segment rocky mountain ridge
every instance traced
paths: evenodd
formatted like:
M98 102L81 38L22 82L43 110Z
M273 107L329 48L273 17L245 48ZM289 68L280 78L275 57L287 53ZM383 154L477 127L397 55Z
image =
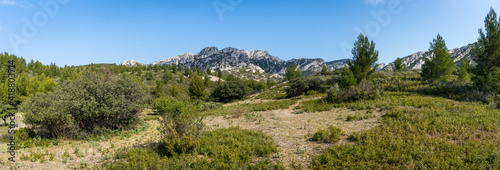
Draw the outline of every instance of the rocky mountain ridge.
M401 57L402 61L403 68L414 69L421 69L425 61L425 58L430 58L432 55L427 52L421 51L419 52L418 52L402 58ZM471 51L476 43L472 43L465 46L459 48L455 48L448 51L456 65L460 62L465 58L470 59L468 60L472 62L471 55ZM393 62L391 63L390 63L385 67L381 70L392 70L394 66L394 62Z
M178 65L180 64L185 67L206 69L206 67L210 67L213 70L217 69L226 70L231 70L237 68L251 68L255 70L267 72L267 73L284 75L288 66L293 63L297 65L306 75L319 72L325 63L330 70L341 68L347 63L348 59L326 62L322 59L294 59L286 61L280 59L280 58L270 55L267 51L257 50L250 51L244 50L240 50L236 48L228 47L220 50L216 47L206 47L196 54L187 53L170 58L160 60L152 63L152 65L170 65L174 64ZM136 62L132 60L122 61L122 65L133 66Z
M180 64L185 67L205 69L209 67L213 70L219 69L223 70L233 70L239 68L249 68L256 71L284 75L286 72L286 68L291 64L295 64L303 71L304 75L312 74L321 71L323 65L327 66L329 70L338 69L344 67L350 59L345 59L326 62L325 60L319 58L313 59L302 58L300 59L293 59L286 61L274 56L270 55L267 51L257 50L250 51L229 47L220 50L216 47L206 47L196 54L187 53L170 58L159 60L151 64L154 65L165 65ZM402 58L403 67L411 69L420 69L424 63L425 58L429 58L432 56L427 52L421 51ZM462 47L449 50L451 56L455 63L459 62L465 58L471 59L470 53L475 44L473 43ZM392 70L394 66L394 62L387 64L387 65L383 63L379 64L379 70ZM126 60L128 61L123 61L121 65L129 66L146 65L132 60Z

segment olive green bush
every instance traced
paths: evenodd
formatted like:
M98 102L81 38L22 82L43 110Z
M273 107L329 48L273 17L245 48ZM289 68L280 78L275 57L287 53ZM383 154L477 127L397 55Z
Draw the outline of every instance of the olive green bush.
M251 89L243 83L238 81L228 81L214 89L210 96L211 101L227 103L230 102L243 99L246 96L251 93Z
M57 89L51 93L40 93L33 95L24 102L19 109L25 113L25 122L36 127L40 127L43 131L47 132L48 137L58 137L63 136L71 138L78 134L83 136L87 133L100 133L109 129L124 129L137 122L138 118L138 114L149 100L149 96L141 85L125 76L117 76L109 74L103 74L86 73L80 79L73 81L68 81L61 83Z

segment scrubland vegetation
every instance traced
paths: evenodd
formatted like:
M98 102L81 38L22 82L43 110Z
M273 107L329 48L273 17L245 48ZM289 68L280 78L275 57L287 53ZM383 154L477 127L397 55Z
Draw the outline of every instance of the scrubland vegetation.
M13 163L2 157L1 163L3 168L31 169L35 168L148 169L392 169L500 169L500 159L500 56L498 52L500 39L500 22L492 9L486 18L486 31L481 31L479 40L472 54L473 66L466 60L456 67L450 60L444 38L439 35L431 42L429 50L434 56L426 60L422 70L404 70L399 59L394 71L376 71L378 52L373 41L361 34L355 44L352 61L343 69L328 71L325 66L318 74L303 77L296 65L290 65L283 81L242 79L235 73L212 72L209 68L186 68L181 65L153 65L128 67L111 64L92 64L84 66L58 67L53 64L48 66L32 61L26 64L23 58L5 53L0 55L0 63L16 60L17 73L15 102L20 105L18 114L20 127L16 131L17 162ZM4 121L7 117L8 97L5 63L0 70L0 110ZM4 132L0 138L3 144L0 152L6 155L10 135ZM217 82L207 79L213 75L218 77Z

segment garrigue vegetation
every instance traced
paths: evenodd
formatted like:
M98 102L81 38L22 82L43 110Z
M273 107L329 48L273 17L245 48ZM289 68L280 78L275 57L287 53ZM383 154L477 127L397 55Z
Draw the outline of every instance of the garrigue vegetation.
M345 68L331 71L324 65L320 73L303 77L296 65L289 65L284 79L279 81L271 80L244 79L238 74L211 68L188 68L181 65L152 65L127 67L114 64L92 64L84 66L58 67L54 64L44 65L37 61L26 62L23 58L6 53L0 54L0 114L6 122L8 94L5 62L15 59L17 71L16 89L19 95L14 99L20 106L23 127L18 129L15 135L21 164L7 164L12 167L35 168L34 164L46 165L47 160L59 168L132 169L297 169L303 168L324 169L500 169L500 79L500 21L492 8L485 20L485 31L481 30L479 40L472 53L472 61L465 59L455 66L448 54L444 39L439 35L431 42L429 50L432 57L426 60L422 70L408 70L403 68L401 58L396 60L393 71L376 71L378 56L375 43L362 34L356 40L352 51L354 58ZM321 118L327 115L339 115L333 119L311 130L310 125L319 120L299 119L300 124L289 124L291 120L302 115ZM305 130L295 142L271 132L271 129L290 128L292 133L301 130ZM298 155L304 166L297 165L295 159L285 159L287 153ZM1 134L0 143L9 143L10 134ZM313 151L301 148L301 144L315 146ZM363 130L357 130L362 126L372 126Z

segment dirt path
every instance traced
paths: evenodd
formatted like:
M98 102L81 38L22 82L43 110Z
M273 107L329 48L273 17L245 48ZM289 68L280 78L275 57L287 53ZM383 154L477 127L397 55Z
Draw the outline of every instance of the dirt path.
M316 99L316 98L299 100L287 109L249 113L252 116L243 116L239 118L231 118L227 119L222 116L216 117L210 117L204 120L208 128L226 128L232 126L239 126L246 129L256 130L260 130L273 137L277 148L280 150L278 154L273 155L273 161L282 161L286 167L292 167L292 164L302 166L303 168L308 167L312 158L322 153L326 149L334 145L308 141L317 130L326 128L330 125L340 127L346 134L341 141L336 144L349 143L346 139L348 135L354 132L370 129L378 125L378 119L382 113L375 112L376 117L371 119L356 121L345 121L347 115L359 113L363 111L352 111L344 109L335 109L331 111L311 113L293 114L294 108L304 101Z

